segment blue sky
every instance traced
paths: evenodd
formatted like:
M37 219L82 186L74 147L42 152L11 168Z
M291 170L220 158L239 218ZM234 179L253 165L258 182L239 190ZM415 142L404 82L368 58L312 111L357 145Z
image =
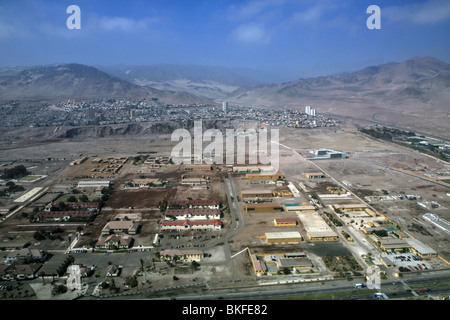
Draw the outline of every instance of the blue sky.
M400 62L414 56L432 56L450 64L450 0L419 0L399 1L371 0L255 0L238 1L230 0L145 0L13 0L0 0L0 66L24 66L60 63L81 63L91 65L145 65L162 63L175 64L190 64L247 68L271 71L283 74L287 80L357 70L367 66L395 61ZM81 30L70 30L66 27L67 7L72 4L81 7ZM365 24L370 15L365 12L370 5L378 5L381 10L381 30L369 30Z

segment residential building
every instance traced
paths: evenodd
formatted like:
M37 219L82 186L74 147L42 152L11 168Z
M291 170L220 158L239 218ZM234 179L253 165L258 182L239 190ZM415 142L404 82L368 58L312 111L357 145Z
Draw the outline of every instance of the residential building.
M95 248L100 249L111 250L115 250L128 249L132 244L134 240L132 237L128 236L108 235L110 236L99 238L95 246Z
M218 209L169 209L165 211L165 219L168 220L172 219L179 220L201 220L220 219L221 215L221 211Z
M220 201L216 200L170 200L172 201L168 201L168 206L166 207L172 209L189 208L200 208L219 209L220 207Z
M128 234L132 235L137 234L140 224L136 221L131 221L124 220L120 221L112 221L108 222L102 230L102 235L117 234Z
M206 231L221 230L223 223L219 220L194 221L187 220L182 221L166 221L162 222L161 227L161 231L172 230L191 230Z

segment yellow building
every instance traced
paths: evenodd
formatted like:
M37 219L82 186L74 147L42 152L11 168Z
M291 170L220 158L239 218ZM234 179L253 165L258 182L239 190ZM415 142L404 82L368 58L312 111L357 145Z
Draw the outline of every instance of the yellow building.
M328 177L323 173L319 172L314 172L312 173L305 173L306 178L311 179L324 179Z
M284 179L285 177L279 173L273 174L263 174L255 173L257 174L247 173L246 175L246 179L255 180L273 180Z
M250 256L253 267L254 270L257 275L261 275L265 273L266 271L266 269L263 262L257 259L256 255L251 253L249 248L248 251L248 252Z
M288 226L296 226L297 224L297 220L295 219L274 219L274 222L275 226L283 226L281 227Z
M246 190L241 192L241 197L242 199L249 198L272 198L273 196L273 191L261 189L260 190L252 189L250 190Z
M268 243L297 243L302 241L302 237L300 233L295 231L291 232L271 232L265 233L265 241Z
M316 210L317 209L313 206L304 205L296 204L285 204L284 203L283 208L286 212L312 212Z

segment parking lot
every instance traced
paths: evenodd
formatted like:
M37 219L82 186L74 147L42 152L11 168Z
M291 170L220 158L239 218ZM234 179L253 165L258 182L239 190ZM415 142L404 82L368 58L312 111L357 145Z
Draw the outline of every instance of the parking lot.
M435 267L430 264L430 263L419 256L414 254L408 253L386 253L382 255L391 260L395 265L395 267L400 268L400 267L404 268L404 271L417 271L434 269Z
M208 242L216 238L217 236L213 231L209 232L204 231L188 232L184 231L174 232L165 232L160 235L160 250L175 249L198 248L206 247L205 246Z

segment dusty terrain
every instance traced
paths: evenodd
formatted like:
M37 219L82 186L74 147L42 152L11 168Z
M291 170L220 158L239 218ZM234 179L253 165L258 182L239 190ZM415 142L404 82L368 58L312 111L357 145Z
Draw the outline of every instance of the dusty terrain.
M400 146L373 139L358 132L354 126L349 124L340 127L311 130L280 128L280 170L297 188L301 193L298 199L282 198L275 199L280 203L310 203L311 198L302 192L300 185L304 185L310 195L325 193L327 186L341 185L356 195L349 199L334 200L328 203L357 203L360 199L367 201L366 196L385 195L417 195L421 200L370 201L369 205L400 226L402 230L433 248L445 259L450 260L450 245L447 234L432 225L421 216L425 213L431 212L450 222L450 200L448 188L389 169L393 167L410 170L424 175L449 174L449 164ZM87 246L99 237L102 228L118 214L133 213L138 215L142 227L139 234L135 236L135 245L151 245L155 235L159 232L158 221L163 217L158 207L162 202L172 199L218 199L224 204L222 221L225 227L219 234L224 234L231 223L223 180L224 173L216 170L187 172L180 166L164 166L158 169L150 169L142 165L135 165L129 160L119 172L110 178L113 183L114 191L107 201L100 215L88 225L82 224L84 234L76 246ZM208 281L212 286L247 285L260 279L255 275L247 251L242 252L230 260L226 259L248 247L255 253L305 251L313 262L316 268L311 276L328 274L322 258L330 255L345 256L350 253L344 241L332 243L309 243L273 245L265 243L261 238L266 232L283 231L299 231L305 240L306 234L300 220L296 227L274 227L273 218L298 218L297 213L243 213L244 226L241 231L228 242L229 247L221 245L205 250L213 256L205 259L200 269L194 272L188 272L182 268L175 269L159 268L138 276L143 288L188 284L195 278L197 282ZM23 163L36 174L48 174L47 178L35 183L24 184L27 191L38 185L49 188L51 192L64 193L78 182L77 171L84 171L93 164L87 161L85 166L70 167L69 162L83 155L91 157L133 157L142 152L155 152L168 155L175 143L167 136L104 138L100 139L49 141L33 144L17 142L17 150L0 150L0 159L33 159L29 161L18 160L15 164ZM65 250L75 234L79 224L66 224L60 237L54 240L35 241L32 234L37 230L48 230L49 226L40 226L31 223L20 212L2 223L0 227L2 245L28 242L34 247L50 248L54 250ZM152 178L157 177L170 183L164 188L155 188L144 190L125 190L122 185L133 179L141 177ZM307 161L311 150L326 148L347 153L348 159L334 160ZM287 186L277 187L260 182L252 183L244 179L244 175L233 175L237 193L247 188L287 189ZM183 176L196 177L209 177L209 189L195 189L177 184ZM307 181L305 172L316 172L323 170L337 180L330 178L323 182ZM124 268L124 273L117 282L124 281L126 275L133 275L140 265ZM425 208L419 205L420 201L437 202L440 206ZM28 207L23 211L30 212L34 207ZM153 283L145 283L149 277ZM56 158L49 162L48 157Z

